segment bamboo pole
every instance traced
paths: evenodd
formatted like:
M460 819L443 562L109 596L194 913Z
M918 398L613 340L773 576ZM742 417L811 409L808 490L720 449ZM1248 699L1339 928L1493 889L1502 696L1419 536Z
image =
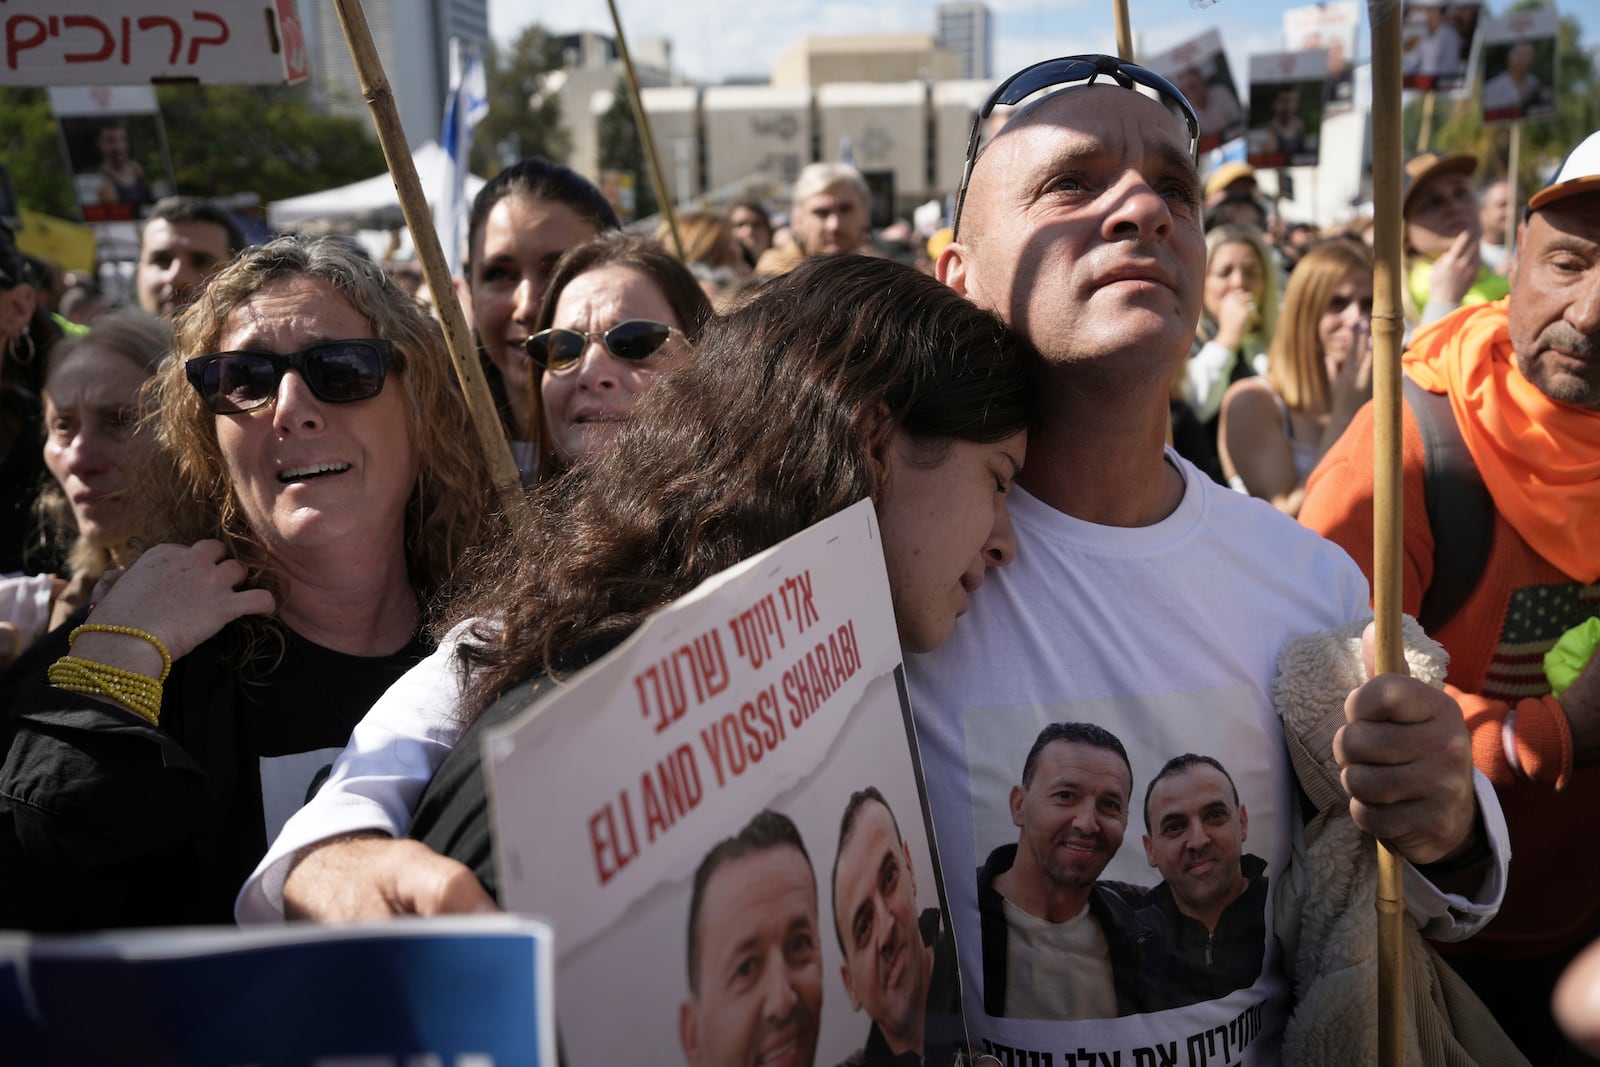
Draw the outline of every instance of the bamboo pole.
M446 344L480 443L494 479L502 508L510 513L520 489L520 478L478 359L477 349L460 307L433 221L401 126L394 100L359 0L333 0L383 152L398 194L401 208L442 325Z
M1131 61L1135 59L1128 4L1128 0L1113 0L1114 17L1117 46L1119 58L1125 61Z
M1378 673L1405 672L1400 632L1402 584L1401 519L1401 397L1400 358L1404 328L1400 290L1403 283L1401 195L1402 150L1400 6L1398 0L1368 0L1373 50L1373 192L1375 208L1375 240L1373 334L1373 397L1375 421L1374 522L1375 549L1373 582L1376 623L1375 666ZM1404 1061L1406 976L1403 951L1405 911L1402 873L1398 858L1379 840L1377 901L1378 941L1378 1062L1385 1067L1399 1067Z
M619 57L622 61L631 104L663 217L667 224L673 247L678 258L682 259L684 254L672 196L665 185L651 128L642 101L642 96L615 0L607 0L614 26Z

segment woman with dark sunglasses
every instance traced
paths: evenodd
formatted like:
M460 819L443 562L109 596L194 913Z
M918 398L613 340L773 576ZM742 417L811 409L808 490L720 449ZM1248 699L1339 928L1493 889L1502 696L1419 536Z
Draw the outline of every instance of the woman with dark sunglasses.
M539 469L563 470L592 448L609 443L625 420L634 401L697 340L713 315L711 304L691 272L654 240L620 233L607 233L569 251L552 271L525 353L534 366L530 379L532 406L543 414Z
M480 589L429 663L430 718L400 737L372 722L419 705L414 676L383 697L332 772L349 801L322 821L313 833L304 826L309 806L289 826L303 835L291 844L280 840L240 897L241 922L282 919L285 913L325 919L372 918L396 912L466 911L487 902L478 878L487 872L487 838L472 740L456 745L463 723L502 694L554 666L569 673L626 636L646 615L728 567L869 494L877 503L900 639L906 651L926 651L943 642L988 568L1009 562L1013 549L1005 496L1025 457L1026 431L1037 421L1030 378L1033 357L994 318L914 268L854 255L822 257L768 284L749 303L712 327L690 356L639 400L611 448L592 450L536 497L535 516L497 550ZM418 842L388 839L405 830L430 772L449 756L460 800L439 779L429 791L435 806L418 817L441 830L426 841L442 850L447 834L461 832L464 849L446 849L475 870L444 860Z
M174 473L144 489L171 529L128 569L69 635L63 626L8 676L10 713L0 729L0 826L0 928L65 929L228 921L236 891L288 814L300 805L371 703L434 647L427 626L440 598L452 589L462 554L504 528L492 511L493 484L434 324L365 255L340 240L283 238L245 252L217 276L179 322L175 353L157 374L158 436Z

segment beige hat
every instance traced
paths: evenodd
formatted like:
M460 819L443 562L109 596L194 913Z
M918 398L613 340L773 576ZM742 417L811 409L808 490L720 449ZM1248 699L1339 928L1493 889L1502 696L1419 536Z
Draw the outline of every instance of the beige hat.
M1459 152L1445 153L1421 152L1408 159L1404 165L1402 208L1402 219L1409 215L1417 191L1431 179L1439 175L1456 172L1470 176L1476 171L1478 163L1477 157L1471 153Z
M1205 195L1208 199L1223 191L1236 182L1242 179L1254 180L1256 173L1255 169L1247 163L1237 162L1229 162L1218 167L1207 179L1205 185Z

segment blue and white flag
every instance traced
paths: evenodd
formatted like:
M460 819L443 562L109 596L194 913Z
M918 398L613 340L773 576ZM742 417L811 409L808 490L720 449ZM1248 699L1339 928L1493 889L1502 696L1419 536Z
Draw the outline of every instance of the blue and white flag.
M444 170L445 186L435 198L434 218L441 245L453 276L460 276L465 255L466 181L469 170L469 157L475 127L488 113L486 76L480 50L452 36L450 43L450 89L447 96L440 140L450 163Z

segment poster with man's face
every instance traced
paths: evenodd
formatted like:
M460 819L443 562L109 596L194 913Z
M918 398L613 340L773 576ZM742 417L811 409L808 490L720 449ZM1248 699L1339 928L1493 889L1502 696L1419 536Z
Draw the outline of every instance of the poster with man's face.
M1354 104L1354 70L1359 24L1359 10L1355 2L1341 1L1291 9L1284 12L1284 33L1286 50L1292 52L1323 50L1327 53L1327 73L1322 92L1325 118L1350 111Z
M566 1062L573 1064L662 1063L706 1067L760 1063L807 1067L909 1053L948 1065L964 1043L954 945L916 769L898 645L874 511L865 501L708 583L647 621L627 643L485 742L497 855L506 907L547 918L556 934L557 1016Z
M57 88L50 90L51 106L58 119L62 146L83 221L92 224L131 222L143 218L157 199L170 193L174 185L163 148L164 136L153 90L148 86L118 87L98 86L74 89Z
M1402 84L1404 88L1462 94L1470 88L1470 74L1482 5L1476 2L1446 2L1442 0L1408 0L1404 6L1402 33Z
M1547 118L1555 115L1558 14L1554 8L1538 8L1484 20L1482 54L1484 80L1481 96L1484 121L1488 123Z
M1145 65L1166 77L1176 85L1195 110L1199 131L1199 150L1204 153L1244 134L1246 115L1238 96L1219 32L1212 30L1150 58Z
M1327 59L1326 51L1316 50L1255 55L1250 60L1251 79L1249 125L1247 136L1247 162L1258 168L1316 165L1318 159Z

